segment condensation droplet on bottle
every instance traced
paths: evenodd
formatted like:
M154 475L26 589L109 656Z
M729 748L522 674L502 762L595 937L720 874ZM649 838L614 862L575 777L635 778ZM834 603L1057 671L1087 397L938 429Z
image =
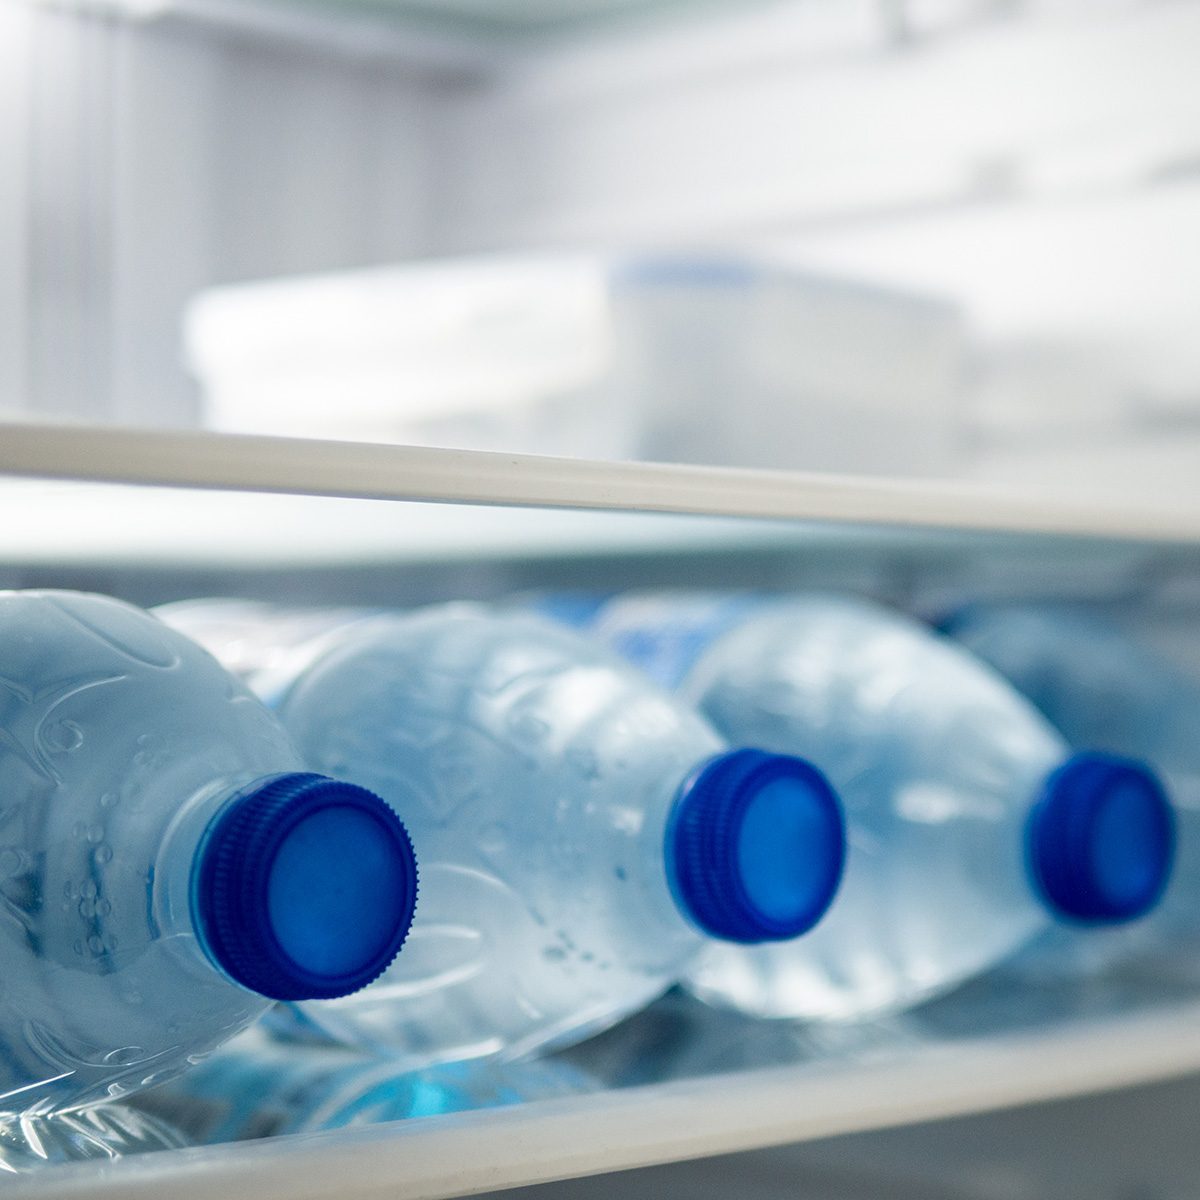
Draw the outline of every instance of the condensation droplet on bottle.
M82 956L84 953L84 942L80 939L78 939L74 942L73 947L74 953L78 956Z
M97 935L94 934L89 936L87 943L89 949L94 955L98 955L102 953L104 949L104 945L102 939Z
M101 795L99 802L100 806L107 809L114 807L119 803L120 797L118 793L114 792L106 792Z
M81 894L85 897L91 899L95 899L99 891L97 883L91 879L87 879L81 887Z
M93 851L93 860L99 865L103 865L111 861L113 857L113 851L111 846L106 843L102 843Z
M97 916L102 917L106 917L110 915L112 911L112 903L106 898L101 898L95 902L95 911Z
M86 919L92 918L96 912L96 905L94 900L86 897L81 899L78 905L78 911L80 915Z
M69 879L64 882L63 889L63 895L68 899L72 899L76 897L78 893L72 880Z
M97 824L89 827L86 837L89 842L94 845L103 841L105 831L102 825Z
M24 857L20 851L13 847L4 847L0 852L0 878L8 878L17 874L23 865Z

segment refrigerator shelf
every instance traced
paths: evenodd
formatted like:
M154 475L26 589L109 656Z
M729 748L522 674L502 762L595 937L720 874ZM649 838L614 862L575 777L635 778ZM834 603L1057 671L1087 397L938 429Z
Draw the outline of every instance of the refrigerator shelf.
M1029 488L1020 491L947 480L914 480L636 462L608 462L421 447L211 433L72 426L0 425L0 476L126 484L174 488L492 506L527 509L685 514L894 529L1064 535L1097 539L1189 544L1200 540L1200 511L1089 494L1076 496Z
M1195 1002L988 1036L907 1043L893 1053L858 1062L800 1065L707 1076L452 1116L420 1118L340 1132L282 1137L255 1142L152 1153L105 1163L55 1167L5 1185L13 1199L132 1200L169 1195L175 1200L208 1200L217 1195L253 1195L261 1200L373 1200L384 1197L429 1200L879 1129L1087 1094L1179 1077L1200 1069L1200 1006Z

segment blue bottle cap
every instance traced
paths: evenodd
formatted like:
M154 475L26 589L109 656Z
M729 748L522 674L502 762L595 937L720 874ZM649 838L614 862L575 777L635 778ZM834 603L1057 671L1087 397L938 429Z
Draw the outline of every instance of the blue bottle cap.
M666 848L668 875L677 904L706 934L744 944L790 939L810 930L827 910L838 888L846 855L846 836L841 807L833 789L818 768L801 759L742 748L722 754L702 765L682 787L667 825Z
M1143 764L1114 755L1088 752L1075 754L1048 776L1041 795L1031 810L1027 831L1029 863L1034 882L1047 904L1061 917L1087 923L1119 923L1145 915L1158 902L1169 880L1175 850L1174 817L1164 787L1153 772Z
M297 773L279 776L252 786L229 802L212 822L193 869L192 903L195 922L210 956L235 982L275 1000L329 999L352 993L378 977L395 957L407 935L416 905L417 867L412 844L401 821L384 801L365 789L318 775Z

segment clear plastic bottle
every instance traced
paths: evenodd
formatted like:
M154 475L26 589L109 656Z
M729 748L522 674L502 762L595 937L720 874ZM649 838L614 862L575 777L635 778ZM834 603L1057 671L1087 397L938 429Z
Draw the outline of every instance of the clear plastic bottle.
M0 1116L0 1181L7 1174L16 1175L36 1173L48 1167L83 1162L103 1162L138 1154L186 1147L190 1143L186 1135L160 1118L129 1105L113 1103L41 1115L32 1114Z
M404 827L385 802L361 788L308 773L275 717L202 649L141 610L105 597L65 592L0 592L0 1114L36 1114L114 1099L176 1073L261 1015L275 999L330 997L352 992L380 973L397 952L412 917L416 865Z
M688 986L706 1000L771 1017L850 1017L913 1005L1004 958L1055 920L1097 924L1131 919L1156 903L1171 865L1171 814L1161 787L1146 769L1123 759L1095 754L1070 757L1062 740L1031 706L989 669L915 622L866 601L825 596L785 598L667 593L622 597L602 608L593 625L598 637L681 692L730 740L803 756L823 770L843 800L849 836L848 866L837 900L819 926L803 940L775 947L711 947L689 975Z
M207 649L224 667L244 682L269 706L273 708L281 690L321 652L325 638L363 618L378 615L381 610L349 607L295 607L245 599L213 597L170 602L152 609L153 615Z
M1090 948L1058 937L1022 963L1023 970L1053 975L1065 970L1104 969L1127 957L1159 956L1192 973L1200 971L1200 735L1200 680L1142 643L1115 623L1071 604L1007 603L967 605L944 623L945 631L1002 674L1043 713L1073 747L1087 746L1151 762L1163 776L1173 801L1177 824L1177 866L1162 903L1146 921Z
M845 846L839 804L821 774L802 760L750 750L730 751L705 722L606 651L567 630L532 617L449 606L415 614L360 623L340 637L284 692L278 711L314 770L335 770L380 793L404 811L422 861L422 902L404 953L377 984L346 1000L300 1006L302 1020L337 1042L394 1049L409 1066L494 1054L516 1057L542 1047L579 1040L647 1003L678 978L704 946L719 938L748 943L798 937L818 921L836 890Z
M477 1059L409 1073L393 1057L368 1055L341 1047L286 1044L266 1038L255 1028L220 1050L194 1070L137 1098L138 1108L182 1131L193 1144L209 1144L327 1130L496 1107L579 1094L597 1086L582 1069L549 1058L509 1064Z
M1172 788L1195 804L1200 784L1200 676L1187 672L1125 631L1120 625L1073 604L1006 603L965 605L942 624L943 631L1006 678L1060 731L1070 744L1148 760L1169 777Z

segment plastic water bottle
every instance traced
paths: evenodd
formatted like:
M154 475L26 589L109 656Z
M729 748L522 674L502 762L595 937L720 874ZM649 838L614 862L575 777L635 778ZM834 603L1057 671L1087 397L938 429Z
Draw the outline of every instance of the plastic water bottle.
M189 1145L188 1137L161 1118L141 1111L131 1105L114 1103L41 1115L32 1114L0 1116L0 1177L36 1173L48 1167L83 1162L103 1162L142 1153L183 1148Z
M347 607L317 607L299 608L259 601L218 597L176 601L153 608L152 614L207 649L223 666L248 685L270 707L274 707L283 688L321 653L324 639L360 619L380 614L378 609Z
M1180 793L1180 798L1200 792L1200 677L1182 669L1123 630L1119 625L1071 604L1013 603L967 605L942 624L944 631L1009 680L1075 746L1087 746L1154 762Z
M203 650L143 611L104 597L65 592L0 592L0 1113L38 1113L116 1098L172 1075L260 1016L274 1000L341 996L368 983L396 956L413 913L416 863L404 827L386 803L363 789L306 772L290 740L273 716Z
M554 1099L593 1090L596 1085L581 1069L550 1059L508 1064L484 1060L442 1065L418 1072L406 1072L394 1058L372 1056L339 1047L294 1045L271 1040L254 1028L221 1049L194 1070L137 1098L138 1108L182 1131L193 1144L211 1144L288 1134L313 1132Z
M335 1041L394 1049L409 1066L495 1054L511 1057L583 1038L647 1003L672 983L713 939L752 944L796 937L816 925L836 891L845 847L839 804L821 773L802 760L753 750L730 750L702 720L618 659L571 631L536 618L450 606L411 615L359 623L334 642L283 694L278 712L314 770L334 770L378 792L404 812L422 859L422 901L405 951L378 983L352 998L303 1007L304 1020Z
M1172 847L1171 816L1161 786L1146 769L1121 757L1070 753L1061 739L1035 710L987 667L911 620L867 602L824 595L783 599L685 594L631 595L604 606L594 624L600 638L679 691L729 740L802 756L823 770L842 798L850 836L844 883L829 914L807 938L783 946L710 948L689 975L688 986L705 999L767 1016L848 1017L911 1005L1003 959L1054 920L1099 924L1129 920L1155 905L1169 872Z
M1098 945L1091 954L1083 946L1066 947L1059 938L1024 968L1052 974L1063 969L1105 968L1126 957L1158 956L1177 969L1200 970L1200 736L1200 680L1136 639L1115 623L1069 604L1002 603L966 606L943 624L948 633L1002 674L1037 707L1073 746L1089 746L1152 762L1167 783L1176 812L1178 853L1174 882L1149 920L1123 937Z

